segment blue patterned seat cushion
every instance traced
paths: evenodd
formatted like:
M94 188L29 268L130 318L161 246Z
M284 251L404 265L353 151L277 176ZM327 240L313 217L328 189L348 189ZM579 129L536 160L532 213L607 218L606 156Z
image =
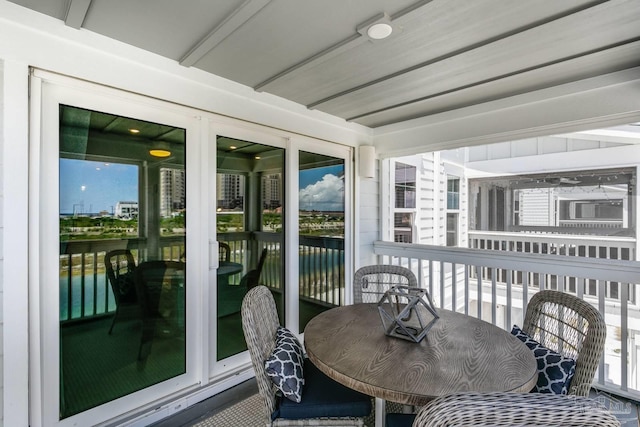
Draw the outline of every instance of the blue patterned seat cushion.
M285 397L297 403L301 402L303 387L305 382L304 375L304 357L302 347L296 336L287 329L279 326L276 332L276 345L271 355L265 362L265 369L267 374Z
M280 398L277 409L272 415L272 421L277 418L292 419L301 419L331 417L363 417L369 415L372 409L372 403L370 397L347 387L330 378L319 370L312 362L305 358L304 363L305 381L303 398L298 404L289 399Z
M511 332L514 335L532 350L536 359L539 373L537 384L532 390L532 392L560 394L567 394L570 386L571 380L575 372L575 360L565 357L558 353L545 347L541 344L533 339L516 325L514 325Z

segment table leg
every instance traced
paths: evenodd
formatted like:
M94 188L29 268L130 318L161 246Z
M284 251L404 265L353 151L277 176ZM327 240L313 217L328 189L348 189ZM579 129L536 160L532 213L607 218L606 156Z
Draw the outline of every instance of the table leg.
M385 409L386 401L382 399L375 397L375 427L385 427L385 417L386 413Z

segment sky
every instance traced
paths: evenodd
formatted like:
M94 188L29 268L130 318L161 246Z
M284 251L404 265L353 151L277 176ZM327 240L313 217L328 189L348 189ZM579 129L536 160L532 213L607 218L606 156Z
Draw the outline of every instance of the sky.
M301 171L299 174L299 183L300 187L299 196L299 209L309 211L313 210L322 211L344 211L344 179L342 178L344 174L344 167L341 165Z
M138 201L138 167L133 165L117 164L71 159L60 159L60 214L83 214L98 213L102 211L113 212L118 201Z

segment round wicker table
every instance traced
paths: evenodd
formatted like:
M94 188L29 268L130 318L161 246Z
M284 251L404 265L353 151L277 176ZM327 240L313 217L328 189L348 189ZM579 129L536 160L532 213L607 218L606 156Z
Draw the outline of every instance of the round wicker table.
M349 387L377 398L409 405L423 405L435 397L461 391L489 392L494 391L509 391L528 392L535 385L538 376L536 362L531 350L507 331L473 317L443 309L437 309L439 318L421 342L417 343L385 335L376 304L357 304L330 309L313 318L307 325L304 332L305 348L310 360L328 376Z

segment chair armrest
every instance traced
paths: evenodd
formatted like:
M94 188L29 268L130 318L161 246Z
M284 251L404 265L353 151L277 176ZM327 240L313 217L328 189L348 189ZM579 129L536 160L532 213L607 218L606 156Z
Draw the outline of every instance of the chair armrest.
M576 396L533 393L462 393L438 397L419 410L412 427L475 426L473 427L524 426L600 427L621 426L619 420L598 402L588 398Z

